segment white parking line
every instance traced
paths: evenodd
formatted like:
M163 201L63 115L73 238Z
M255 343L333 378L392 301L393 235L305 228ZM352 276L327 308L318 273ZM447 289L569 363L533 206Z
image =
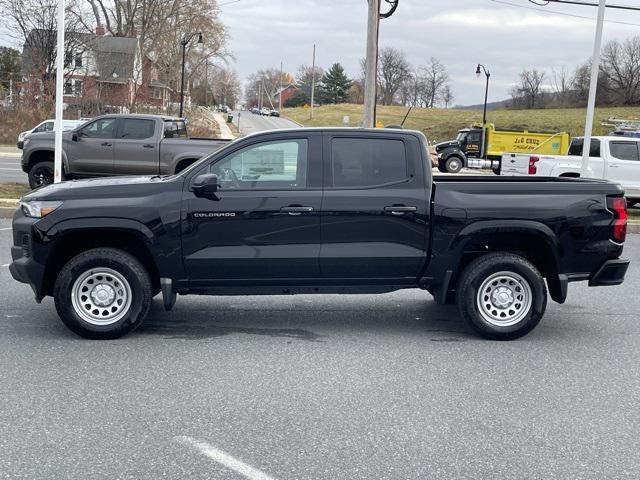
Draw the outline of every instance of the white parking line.
M9 227L5 228L0 228L0 231L3 231L12 230L12 227Z
M3 267L7 267L11 264L8 263L6 264L0 265Z
M193 438L185 436L175 437L178 442L191 447L195 449L212 460L241 475L250 480L274 480L274 478L236 459L230 455L220 450L205 442L197 440Z

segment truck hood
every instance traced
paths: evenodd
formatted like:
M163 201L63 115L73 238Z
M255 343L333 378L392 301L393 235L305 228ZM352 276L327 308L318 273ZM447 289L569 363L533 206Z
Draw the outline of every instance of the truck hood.
M435 145L436 151L436 152L440 152L441 151L448 148L455 147L459 148L460 146L460 142L456 140L451 140L453 141L448 141L439 143Z
M154 185L161 185L165 179L158 176L117 176L119 177L99 178L67 181L56 184L49 185L33 191L24 196L22 200L26 201L37 200L64 200L70 198L87 198L93 196L97 198L103 198L111 196L118 196L124 194L130 194L135 196L142 191L149 192L149 188L154 189Z

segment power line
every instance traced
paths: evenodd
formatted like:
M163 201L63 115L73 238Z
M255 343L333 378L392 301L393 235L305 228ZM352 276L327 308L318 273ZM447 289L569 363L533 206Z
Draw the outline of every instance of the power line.
M525 5L516 4L503 0L489 0L492 2L509 6L519 8L530 10L542 13L558 15L576 18L585 19L593 21L594 17L568 13L555 10L541 9ZM640 26L640 24L636 23L620 21L612 20L605 20L605 22L610 23L631 26Z
M598 7L598 3L589 3L584 1L570 0L529 0L529 2L534 4L538 6L546 6L552 3L565 4L583 6L587 6ZM620 9L625 10L640 11L640 7L633 7L625 5L617 5L607 5L607 8Z

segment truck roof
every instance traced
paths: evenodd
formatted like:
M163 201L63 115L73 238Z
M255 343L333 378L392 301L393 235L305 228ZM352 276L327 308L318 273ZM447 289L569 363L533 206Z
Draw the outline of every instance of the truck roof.
M416 136L426 139L425 135L421 132L417 130L390 128L374 128L352 127L303 127L301 128L292 128L268 130L254 132L247 135L244 138L272 133L294 133L302 131L320 132L331 133L331 132L340 133L348 132L359 133L377 134L382 136L391 134L404 134Z
M168 121L184 121L185 118L163 115L151 114L139 114L135 113L133 114L107 114L94 117L94 119L99 118L129 118L133 117L136 118L157 120Z

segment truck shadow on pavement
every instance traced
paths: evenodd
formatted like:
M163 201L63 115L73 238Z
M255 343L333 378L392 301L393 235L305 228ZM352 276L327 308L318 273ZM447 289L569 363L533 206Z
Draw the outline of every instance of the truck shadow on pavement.
M403 301L402 308L397 308L397 302L378 302L373 306L365 299L349 299L334 301L315 301L310 305L301 304L293 305L272 301L263 308L238 308L233 299L221 298L179 302L172 312L165 312L160 301L155 298L148 319L136 330L135 335L156 335L171 339L203 340L234 334L256 335L314 342L324 342L329 336L349 334L404 334L414 336L426 336L433 342L462 342L475 338L459 317L454 306L438 306L433 302L422 299L418 300Z

